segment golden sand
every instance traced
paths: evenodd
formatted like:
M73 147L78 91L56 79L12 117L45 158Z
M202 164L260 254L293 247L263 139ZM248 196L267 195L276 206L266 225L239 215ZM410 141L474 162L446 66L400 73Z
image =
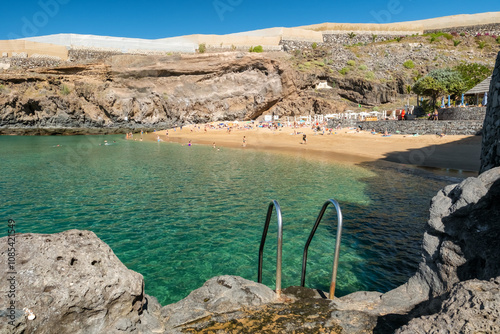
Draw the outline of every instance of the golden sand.
M216 147L226 147L277 152L281 154L292 154L300 157L348 163L355 163L381 161L388 161L410 165L453 169L478 172L480 164L481 136L464 136L450 135L442 137L435 135L423 135L417 136L393 134L389 137L364 131L357 132L346 128L329 133L315 132L309 128L300 128L295 130L289 127L282 128L275 131L265 128L241 129L233 129L230 133L225 129L205 129L204 125L190 125L185 127L168 130L168 137L165 130L143 135L145 141L156 141L159 135L161 142L175 142L187 145L191 141L192 145L211 145L215 142ZM307 144L302 143L303 133L307 138ZM246 147L242 146L245 135Z

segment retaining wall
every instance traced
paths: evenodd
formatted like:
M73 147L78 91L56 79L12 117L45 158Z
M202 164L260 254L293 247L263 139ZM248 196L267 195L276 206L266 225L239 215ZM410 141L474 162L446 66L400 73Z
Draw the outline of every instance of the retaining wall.
M465 107L467 108L459 107L455 107L451 108L447 108L439 109L438 114L439 112L439 120L474 120L483 121L485 117L486 111L486 107Z
M440 29L436 29L424 30L424 33L431 33L440 31L449 33L454 32L461 33L465 33L469 35L477 35L478 33L482 34L488 33L491 35L500 35L500 23L490 23L492 24L477 25L457 27L446 28Z
M409 135L416 134L422 135L427 134L439 134L443 133L449 135L479 135L482 131L483 121L475 120L456 120L442 121L420 120L415 120L413 121L381 121L361 122L357 122L357 125L363 127L363 130L369 130L374 129L375 131L384 133L387 129L388 133L394 134L397 133Z

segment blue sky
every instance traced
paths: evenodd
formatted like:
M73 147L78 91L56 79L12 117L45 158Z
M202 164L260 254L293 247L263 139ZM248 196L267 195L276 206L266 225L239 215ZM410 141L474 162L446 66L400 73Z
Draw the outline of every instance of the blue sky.
M153 39L199 33L204 34L224 34L279 26L290 27L327 22L368 23L372 22L379 23L399 22L459 14L471 14L492 11L500 11L500 1L494 0L445 2L424 0L362 0L358 1L318 0L301 1L295 0L284 1L260 0L220 0L144 1L140 2L114 1L44 0L28 1L3 1L0 15L0 40L63 33L89 34Z

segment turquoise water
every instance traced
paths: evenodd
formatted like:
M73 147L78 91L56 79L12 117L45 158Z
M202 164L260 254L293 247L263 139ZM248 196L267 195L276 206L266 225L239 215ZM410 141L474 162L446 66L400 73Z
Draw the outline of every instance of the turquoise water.
M126 141L119 136L23 137L2 136L0 142L0 219L6 223L9 218L16 219L18 232L53 233L71 229L87 229L93 231L108 244L127 267L145 275L146 293L156 296L162 304L177 302L213 276L224 274L237 275L253 280L257 278L258 249L268 204L273 199L278 200L282 208L284 225L283 270L283 287L299 285L303 247L315 219L323 203L330 197L340 201L344 216L344 224L336 296L360 290L387 291L404 282L416 269L420 256L420 246L430 198L442 187L450 182L449 173L439 176L386 167L340 165L248 150L224 149L218 153L212 147ZM330 208L310 247L306 286L328 290L332 264L336 229L335 210ZM264 260L263 282L274 289L276 250L276 223L274 214L266 245ZM106 139L111 145L101 145Z

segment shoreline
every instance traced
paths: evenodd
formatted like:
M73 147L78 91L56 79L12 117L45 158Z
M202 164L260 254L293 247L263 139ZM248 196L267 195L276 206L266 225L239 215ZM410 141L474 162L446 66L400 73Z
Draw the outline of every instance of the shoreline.
M394 134L387 137L365 131L356 132L352 129L345 128L335 131L330 134L321 132L315 133L311 128L301 128L295 129L298 134L293 134L295 130L290 127L284 127L274 131L267 128L235 129L228 133L227 129L204 129L204 125L190 125L179 128L158 131L142 135L144 141L157 141L158 135L161 142L174 142L187 145L190 140L193 145L205 145L212 146L214 142L217 147L224 147L264 151L330 162L354 164L372 162L388 162L421 167L458 170L477 173L480 165L481 136L450 135L442 137L435 135L422 135L418 136ZM302 143L303 134L307 135L307 144ZM141 137L140 133L133 136L136 140ZM243 135L247 145L243 148Z

